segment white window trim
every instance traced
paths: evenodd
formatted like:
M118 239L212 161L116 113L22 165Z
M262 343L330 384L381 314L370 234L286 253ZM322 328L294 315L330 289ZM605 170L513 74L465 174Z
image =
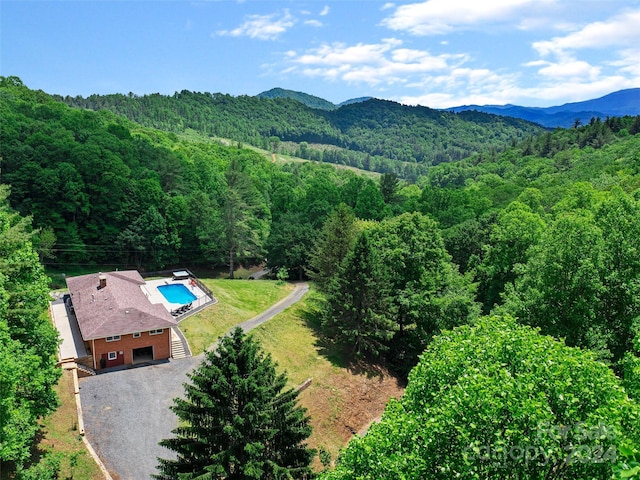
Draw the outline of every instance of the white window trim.
M140 338L141 336L141 332L137 332L133 333L133 338Z
M106 342L120 341L121 337L120 335L115 335L113 336L109 336L105 338Z
M154 329L149 331L149 335L158 335L163 333L164 331L164 329Z
M108 360L111 361L116 360L118 355L117 356L117 352L108 352ZM113 354L113 359L112 357Z

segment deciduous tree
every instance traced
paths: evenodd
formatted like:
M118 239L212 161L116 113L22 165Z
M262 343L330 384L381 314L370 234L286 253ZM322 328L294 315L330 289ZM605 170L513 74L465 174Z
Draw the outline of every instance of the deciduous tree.
M478 312L469 278L460 275L445 248L437 223L428 217L419 213L407 213L385 220L371 227L370 234L379 259L383 282L386 286L385 317L395 323L395 336L391 342L390 363L404 375L417 363L417 358L433 336L443 329L466 323L475 318Z
M0 463L13 462L19 468L28 457L31 443L39 427L36 420L54 410L58 404L54 388L61 371L55 365L58 342L58 335L48 316L48 286L44 270L32 245L29 220L10 210L6 203L9 191L6 186L0 184Z
M340 456L336 470L320 476L326 480L351 479L438 479L465 478L536 479L568 479L585 478L610 479L615 466L618 447L628 441L637 444L640 433L640 407L628 398L618 379L607 366L595 360L593 353L570 347L527 326L521 326L511 317L482 318L475 326L464 326L442 333L431 343L410 375L406 392L400 400L391 400L379 424L374 425L364 437L354 439Z
M484 306L484 310L487 314L495 304L499 303L506 284L514 282L517 277L516 269L527 262L529 249L538 243L546 227L544 220L536 213L532 212L531 208L524 204L516 201L511 203L508 207L499 213L496 223L492 226L488 244L485 248L485 255L476 272L480 284L479 291L479 298Z

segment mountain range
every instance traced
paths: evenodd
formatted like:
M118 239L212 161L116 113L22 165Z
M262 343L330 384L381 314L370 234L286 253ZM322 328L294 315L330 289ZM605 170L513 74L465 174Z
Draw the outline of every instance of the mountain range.
M455 107L447 110L458 112L472 110L523 119L534 122L549 128L559 127L568 128L573 127L578 120L582 124L586 124L593 118L601 118L630 115L640 115L640 88L634 88L614 92L599 98L579 102L567 103L562 105L543 108L537 107L526 107L514 105L468 105Z
M568 128L575 126L577 121L581 124L586 124L593 118L598 118L604 119L608 117L631 115L640 115L640 88L633 88L614 92L599 98L549 107L528 107L509 104L505 105L466 105L453 107L445 110L455 112L474 111L518 118L537 123L547 128L559 127ZM258 94L258 97L269 98L290 98L298 101L310 107L325 110L334 110L344 105L366 101L372 97L364 97L348 100L339 104L334 104L326 100L305 93L277 88Z

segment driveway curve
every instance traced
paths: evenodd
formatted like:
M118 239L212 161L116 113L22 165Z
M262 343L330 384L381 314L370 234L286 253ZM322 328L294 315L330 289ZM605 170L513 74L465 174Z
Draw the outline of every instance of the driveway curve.
M184 394L183 383L188 380L187 374L200 364L204 354L147 366L111 372L81 379L80 390L86 436L111 475L116 480L137 480L148 479L156 470L158 457L171 458L174 453L158 445L160 439L171 437L171 432L177 425L178 419L169 408L173 403L173 399ZM269 320L301 299L308 290L308 284L299 282L287 297L255 317L238 325L248 331Z
M309 290L309 286L306 282L295 283L294 290L289 295L268 309L254 317L253 318L239 324L233 328L240 327L246 332L247 332L272 318L300 300Z

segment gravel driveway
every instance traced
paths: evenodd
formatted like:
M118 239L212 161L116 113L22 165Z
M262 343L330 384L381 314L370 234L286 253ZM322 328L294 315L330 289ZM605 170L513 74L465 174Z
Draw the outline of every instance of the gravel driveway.
M80 395L84 417L85 435L112 476L116 480L146 480L157 471L157 457L172 458L174 453L159 446L158 441L172 436L171 432L177 425L177 417L169 410L174 398L184 394L183 384L189 379L185 376L202 362L204 355L194 356L156 364L110 372L80 379ZM299 283L287 297L255 317L238 325L247 331L267 321L301 299L308 290L307 283Z
M168 362L106 373L80 380L80 394L84 417L86 436L115 480L148 480L151 474L156 473L157 457L171 458L172 452L157 445L161 439L171 437L171 430L177 426L177 417L169 410L174 398L183 395L184 390L182 384L188 380L186 374L202 362L203 356L172 360Z

